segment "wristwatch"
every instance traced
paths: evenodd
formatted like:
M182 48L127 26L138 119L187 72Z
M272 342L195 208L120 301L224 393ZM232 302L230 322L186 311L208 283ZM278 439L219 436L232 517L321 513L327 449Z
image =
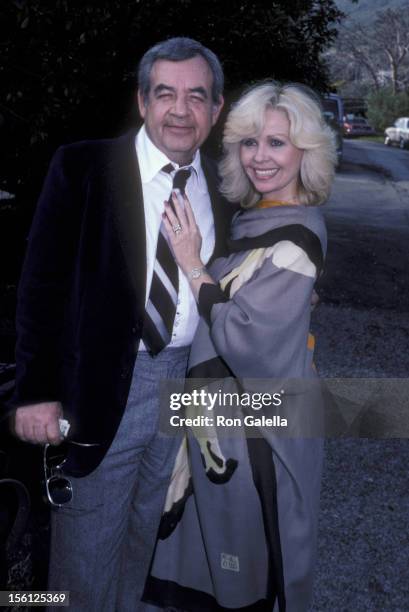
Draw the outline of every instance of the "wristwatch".
M201 276L206 272L206 268L204 267L194 267L187 275L188 280L198 279Z

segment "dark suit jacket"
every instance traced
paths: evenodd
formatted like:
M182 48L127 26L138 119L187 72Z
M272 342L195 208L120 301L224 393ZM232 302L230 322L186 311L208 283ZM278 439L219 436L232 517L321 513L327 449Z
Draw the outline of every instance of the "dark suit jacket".
M145 225L141 183L134 143L135 133L130 133L117 139L82 142L60 148L53 158L38 205L30 234L28 248L19 289L19 300L17 314L16 387L11 406L58 400L62 402L65 414L72 424L72 439L84 442L96 442L100 445L92 450L77 452L70 457L70 472L79 475L89 473L99 464L115 434L126 404L143 323L146 275ZM216 230L215 257L222 253L229 226L232 209L218 194L214 164L202 156L202 163L211 198Z

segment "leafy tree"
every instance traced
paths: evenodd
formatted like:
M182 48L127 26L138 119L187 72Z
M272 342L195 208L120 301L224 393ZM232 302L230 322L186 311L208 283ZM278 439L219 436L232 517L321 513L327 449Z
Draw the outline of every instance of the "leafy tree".
M155 42L176 35L186 35L197 39L214 50L222 60L225 68L228 88L232 90L246 82L269 77L280 79L302 81L319 89L326 89L328 85L326 67L321 58L321 51L336 37L335 27L342 15L332 0L233 0L227 3L214 0L87 0L79 4L66 0L3 0L0 10L1 36L0 73L1 77L0 112L2 116L0 151L2 155L0 188L22 195L33 204L51 154L59 144L80 139L114 135L136 121L134 98L136 65L143 52Z
M386 127L390 127L399 116L409 116L409 92L402 92L396 93L390 88L383 88L369 94L367 98L367 114L369 122L379 131L383 131Z

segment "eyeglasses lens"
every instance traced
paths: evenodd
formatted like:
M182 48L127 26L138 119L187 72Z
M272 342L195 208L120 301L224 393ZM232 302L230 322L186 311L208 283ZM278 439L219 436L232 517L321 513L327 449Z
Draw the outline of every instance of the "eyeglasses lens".
M71 501L72 497L72 488L71 484L68 479L58 476L54 476L48 480L48 488L49 494L51 499L54 504L59 505L65 504Z
M61 445L57 447L54 447L49 444L46 448L46 462L47 468L51 470L54 469L58 469L62 467L65 462L67 458L67 450L66 446Z

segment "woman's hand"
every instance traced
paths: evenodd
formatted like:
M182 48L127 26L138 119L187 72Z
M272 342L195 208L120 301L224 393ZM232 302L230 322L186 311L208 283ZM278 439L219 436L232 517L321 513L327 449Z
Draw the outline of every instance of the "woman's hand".
M190 287L197 302L198 302L200 290L203 283L210 284L216 284L205 269L198 277L190 275L194 268L203 268L203 264L200 258L200 251L202 242L202 238L193 213L189 200L185 195L183 196L184 208L180 205L177 196L173 191L172 198L175 210L173 211L169 203L165 202L165 212L163 215L163 221L176 262L183 272L189 279Z
M165 212L163 215L163 220L176 261L178 265L186 275L190 273L193 268L203 266L200 256L200 251L202 243L202 238L198 227L189 201L185 194L183 197L184 208L180 205L176 193L172 191L172 199L175 211L174 213L169 203L165 201Z

